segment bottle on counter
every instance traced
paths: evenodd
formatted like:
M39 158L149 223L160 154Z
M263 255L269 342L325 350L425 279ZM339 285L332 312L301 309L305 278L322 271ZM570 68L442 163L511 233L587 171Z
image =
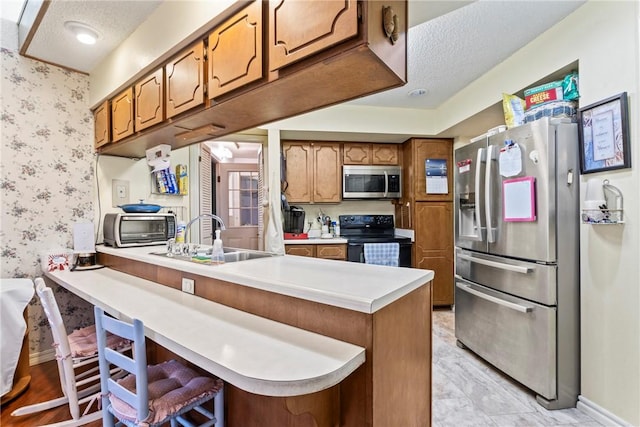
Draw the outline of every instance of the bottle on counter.
M211 256L211 264L220 264L224 263L224 256L223 243L220 236L222 230L218 229L215 232L215 239L213 243L212 255Z
M338 222L334 222L334 236L336 237L340 237L340 226Z
M175 243L181 243L179 244L185 243L185 239L186 225L185 221L178 221L176 228L175 241Z
M178 221L176 227L175 239L172 245L173 251L174 254L178 255L182 254L182 253L185 248L185 243L186 225L185 221Z

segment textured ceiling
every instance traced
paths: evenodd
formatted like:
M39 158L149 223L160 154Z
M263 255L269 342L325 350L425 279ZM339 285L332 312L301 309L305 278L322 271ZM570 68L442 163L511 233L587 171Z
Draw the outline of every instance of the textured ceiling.
M157 7L163 1L155 0L132 1L92 0L87 1L57 0L51 2L27 50L27 55L47 62L64 66L82 72L88 73L107 55L133 32ZM100 37L95 46L84 45L76 41L74 35L64 28L64 21L78 21L91 26L99 32Z
M453 95L497 65L582 5L585 1L508 1L480 0L410 28L408 36L408 84L400 88L352 101L351 104L409 108L436 108ZM427 89L426 95L419 97L409 97L408 92L419 88ZM417 7L430 3L417 1Z

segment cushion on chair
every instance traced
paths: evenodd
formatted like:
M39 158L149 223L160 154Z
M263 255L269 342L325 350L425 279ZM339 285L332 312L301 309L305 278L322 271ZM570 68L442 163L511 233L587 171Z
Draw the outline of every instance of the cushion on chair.
M193 370L174 360L147 367L149 398L149 417L145 420L137 420L137 411L125 402L110 394L111 408L115 416L122 420L133 422L139 421L149 425L155 425L163 422L189 405L197 405L206 401L219 392L223 386L223 381L210 377L202 376ZM118 381L122 386L135 392L135 376L131 374Z
M97 339L95 325L91 325L74 331L68 335L68 339L72 357L85 357L97 354ZM130 344L129 340L107 333L107 346L113 349L119 349L127 346Z

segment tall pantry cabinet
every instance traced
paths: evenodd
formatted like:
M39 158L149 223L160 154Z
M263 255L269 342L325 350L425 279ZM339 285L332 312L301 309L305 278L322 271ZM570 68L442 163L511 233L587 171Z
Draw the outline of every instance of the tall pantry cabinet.
M414 229L413 260L413 267L432 270L435 272L432 293L434 306L449 306L454 304L454 244L453 219L453 141L449 139L435 139L413 138L406 141L403 145L402 161L403 167L403 197L396 206L396 227ZM426 175L426 163L427 159L439 165L446 164L446 178L434 178L429 186Z

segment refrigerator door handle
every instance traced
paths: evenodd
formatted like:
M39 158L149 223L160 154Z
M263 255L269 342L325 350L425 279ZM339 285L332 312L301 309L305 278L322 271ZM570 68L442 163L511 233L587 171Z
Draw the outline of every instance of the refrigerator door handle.
M489 145L487 149L485 177L485 208L486 218L487 238L487 242L491 243L495 242L494 231L492 221L492 197L491 190L492 186L491 183L494 155L494 145Z
M494 261L482 259L467 255L463 254L458 254L457 258L496 268L515 272L523 274L529 274L532 270L531 268L502 263Z
M499 305L508 308L524 313L529 313L533 311L533 307L524 305L518 304L498 298L475 289L474 289L469 285L457 282L456 287L461 290L469 293L477 297Z
M485 151L483 148L477 149L477 154L475 180L475 209L474 207L475 213L474 214L478 221L477 228L477 236L480 241L483 237L482 228L482 224L480 208L481 192L480 183L481 179L481 170L480 166L482 162L486 162Z

